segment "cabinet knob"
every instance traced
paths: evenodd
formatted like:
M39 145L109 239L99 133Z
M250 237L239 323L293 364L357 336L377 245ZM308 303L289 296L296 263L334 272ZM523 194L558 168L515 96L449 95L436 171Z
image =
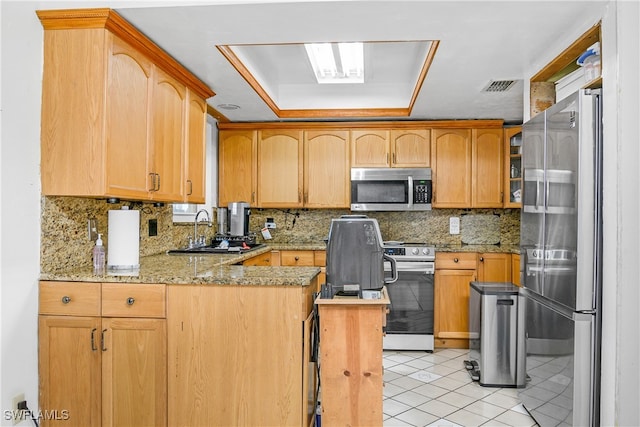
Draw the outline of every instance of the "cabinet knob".
M136 300L132 297L128 297L130 298L127 298L126 303L129 305L133 305L135 301Z
M484 260L483 256L482 258L481 256L479 259L480 262L483 262Z
M459 259L458 258L454 258L453 262L454 261L456 263L460 262L459 261Z
M295 256L294 259L296 262L299 261L299 257L297 256Z
M71 298L68 296L63 296L61 300L63 304L67 304L71 302Z

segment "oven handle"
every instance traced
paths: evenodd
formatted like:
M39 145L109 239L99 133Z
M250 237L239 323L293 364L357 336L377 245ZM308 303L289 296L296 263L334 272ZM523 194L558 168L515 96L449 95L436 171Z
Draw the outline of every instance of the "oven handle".
M392 276L390 279L384 279L384 283L386 284L390 284L396 282L398 279L398 272L397 267L396 260L390 256L386 254L383 254L383 259L384 259L390 262L391 266L391 270Z

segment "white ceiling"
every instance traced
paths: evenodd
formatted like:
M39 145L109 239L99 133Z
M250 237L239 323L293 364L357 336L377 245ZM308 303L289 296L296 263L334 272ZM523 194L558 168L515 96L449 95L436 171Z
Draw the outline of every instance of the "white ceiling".
M207 84L217 94L207 102L232 121L282 121L218 50L215 45L283 44L328 41L394 41L439 40L439 47L408 119L420 120L455 119L503 119L507 123L522 123L524 81L560 52L549 52L549 46L566 46L601 19L607 0L505 1L319 1L315 0L283 1L228 1L211 2L197 1L178 6L158 5L115 9L125 18ZM269 65L275 58L285 69L296 69L286 58L268 53L267 58L257 64L262 73L271 74L264 84L278 87L278 79L291 79ZM312 94L301 86L280 91L277 101L283 103L282 108L290 108L289 102L299 108L301 98L313 99ZM484 88L493 80L518 80L507 92L483 92ZM241 107L236 110L225 110L216 106L230 103ZM376 97L370 103L370 108L380 108L380 98ZM286 98L286 90L297 93L295 98ZM303 105L322 105L310 102Z

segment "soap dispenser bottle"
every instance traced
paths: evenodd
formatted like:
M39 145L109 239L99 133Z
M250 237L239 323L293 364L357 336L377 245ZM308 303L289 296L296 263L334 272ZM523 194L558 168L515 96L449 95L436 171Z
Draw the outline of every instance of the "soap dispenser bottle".
M96 243L93 249L93 262L94 274L104 274L105 270L106 258L106 254L101 237L101 234L98 234L98 239L97 237Z

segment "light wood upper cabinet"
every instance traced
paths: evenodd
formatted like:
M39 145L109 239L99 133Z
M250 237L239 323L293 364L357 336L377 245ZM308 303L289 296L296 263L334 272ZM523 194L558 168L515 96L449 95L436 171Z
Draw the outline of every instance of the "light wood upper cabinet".
M275 207L303 207L303 143L302 130L269 130L258 130L257 173L258 186L257 193L257 206L262 208Z
M503 184L502 129L488 129L433 129L432 156L432 166L434 185L434 193L433 208L495 208L503 206Z
M149 157L151 141L148 134L148 111L153 81L153 66L149 60L115 36L105 35L111 42L111 51L109 57L109 73L107 79L107 88L108 92L106 100L107 115L105 148L106 152L106 164L104 169L98 169L107 181L106 195L146 199L151 188L151 165ZM43 119L50 110L43 107ZM82 170L84 165L78 164L75 168ZM75 145L76 141L70 140L66 142ZM82 126L79 122L69 126ZM43 158L43 164L48 164L47 160ZM99 189L94 189L94 193L99 193ZM96 145L101 144L96 140Z
M184 182L182 175L184 163L183 158L183 140L185 136L186 100L186 87L157 68L155 68L151 107L152 134L151 155L150 161L151 195L152 200L168 201L183 201Z
M432 204L434 208L467 208L471 206L471 129L466 129L433 129L432 152L433 198Z
M499 129L472 129L472 202L471 207L478 208L499 208L503 207L504 198L503 185L503 132L501 128Z
M391 157L391 167L430 167L430 153L431 147L430 143L431 131L426 129L399 129L390 131Z
M185 153L185 176L183 182L185 186L184 193L185 201L189 203L205 203L206 180L206 117L207 111L206 102L192 91L187 88L187 117Z
M41 141L41 170L42 194L49 195L182 202L185 198L184 174L187 163L184 156L191 151L185 148L187 141L186 121L189 114L186 95L187 87L203 100L213 95L212 91L111 9L37 10L44 29L44 51Z
M311 208L348 208L350 204L349 130L321 130L319 131L304 131L304 206Z
M254 205L256 201L257 173L257 130L221 130L219 134L218 180L219 187L218 192L219 206L226 207L230 202L244 201Z
M428 167L430 163L430 131L426 129L372 129L368 130L351 130L351 145L352 167Z
M504 178L504 191L508 193L504 198L504 208L521 208L521 193L520 199L516 199L515 193L522 190L522 157L521 153L522 135L522 126L504 128L504 168L503 172Z
M372 129L368 130L351 130L351 167L388 167L390 163L390 134L389 130Z

